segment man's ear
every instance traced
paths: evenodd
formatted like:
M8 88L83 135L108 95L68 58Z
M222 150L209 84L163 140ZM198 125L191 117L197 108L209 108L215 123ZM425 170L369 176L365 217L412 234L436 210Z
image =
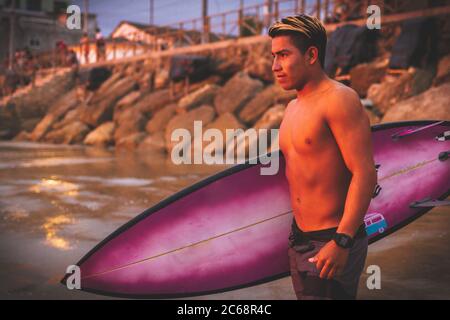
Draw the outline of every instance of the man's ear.
M313 47L309 47L306 53L307 58L310 65L312 65L316 63L317 60L318 62L318 51L317 47L311 46Z

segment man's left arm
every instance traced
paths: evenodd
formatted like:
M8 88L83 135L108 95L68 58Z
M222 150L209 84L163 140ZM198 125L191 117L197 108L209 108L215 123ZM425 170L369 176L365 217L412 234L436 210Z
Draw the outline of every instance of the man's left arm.
M326 113L326 120L338 145L346 166L352 175L345 203L343 215L336 233L343 233L353 238L361 225L370 203L376 184L377 179L373 155L371 132L369 119L356 93L348 89L337 95L329 106ZM344 249L338 246L334 241L330 241L311 261L315 263L321 272L320 277L330 279L343 270L348 259L349 249Z
M338 227L337 233L345 233L353 238L361 225L370 203L377 181L377 177L373 155L372 140L370 124L368 117L356 93L350 91L343 99L339 100L345 104L329 108L327 111L328 124L338 145L347 168L351 172L352 176L347 195L343 216Z

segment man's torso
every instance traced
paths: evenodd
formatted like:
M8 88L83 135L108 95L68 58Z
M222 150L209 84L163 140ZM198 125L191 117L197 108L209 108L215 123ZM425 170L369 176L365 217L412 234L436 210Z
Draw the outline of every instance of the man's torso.
M330 228L338 225L343 213L347 193L351 178L351 174L345 165L342 155L331 130L327 124L326 115L327 101L333 97L333 91L341 90L341 85L330 81L326 90L318 90L300 100L294 100L287 107L280 129L280 146L286 161L286 175L289 185L294 216L299 227L305 231L310 231Z

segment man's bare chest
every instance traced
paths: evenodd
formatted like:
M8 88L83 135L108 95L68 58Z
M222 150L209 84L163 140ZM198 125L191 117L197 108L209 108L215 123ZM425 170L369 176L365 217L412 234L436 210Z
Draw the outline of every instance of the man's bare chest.
M294 152L298 154L305 154L315 153L327 147L330 143L334 143L334 138L328 126L325 118L323 109L319 108L308 108L294 105L286 110L286 112L280 127L280 147L284 154Z

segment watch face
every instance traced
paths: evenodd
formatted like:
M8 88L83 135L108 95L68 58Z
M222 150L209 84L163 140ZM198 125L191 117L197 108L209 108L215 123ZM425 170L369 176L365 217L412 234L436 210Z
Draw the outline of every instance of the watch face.
M341 236L340 238L340 242L343 246L347 246L349 242L349 239L347 237Z
M335 239L336 239L336 243L340 246L344 248L348 248L351 247L352 243L352 239L348 236L344 234L336 234Z

